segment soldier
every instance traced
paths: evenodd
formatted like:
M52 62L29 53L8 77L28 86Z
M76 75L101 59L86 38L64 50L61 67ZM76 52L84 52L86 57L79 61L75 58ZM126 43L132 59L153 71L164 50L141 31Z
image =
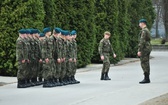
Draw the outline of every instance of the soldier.
M100 80L111 80L108 75L109 70L110 66L110 62L109 57L110 53L114 53L113 54L114 59L116 56L116 54L115 54L111 44L109 40L109 39L111 35L111 33L107 31L105 31L104 34L104 38L100 41L98 49L100 56L100 57L103 62L103 66L101 74L101 76Z
M147 23L146 19L141 19L140 21L139 19L139 24L140 28L142 28L141 32L140 33L140 40L138 45L139 49L138 47L138 51L137 55L140 57L141 65L142 68L144 73L144 79L138 83L141 83L139 84L150 83L150 77L149 79L150 71L150 65L149 61L150 57L150 52L151 54L152 49L150 41L151 40L150 36L151 36L146 24L147 24Z
M66 76L65 79L66 77L65 81L66 80L68 84L72 84L71 76L72 68L72 58L73 54L72 45L72 40L70 34L70 32L69 31L65 31L66 41L66 46L67 44L66 49L66 54L67 52L66 56L65 60L66 58Z
M28 54L28 50L27 46L25 42L26 31L25 29L21 29L20 31L19 29L19 36L16 42L16 59L18 63L18 67L17 78L18 81L17 88L25 88L27 87L26 84L25 80L26 78L25 79L26 75L26 69L28 62L29 64Z
M40 31L38 29L34 29L32 30L33 32L34 46L34 52L33 50L35 59L34 64L34 70L33 71L35 72L32 73L33 77L32 78L32 82L36 84L37 85L41 85L41 84L38 80L37 82L37 78L39 70L39 65L41 61L42 63L41 55L40 57L41 53L40 46L39 35Z
M59 28L55 28L53 31L53 36L50 38L54 38L53 39L55 43L54 44L54 57L55 67L56 67L54 71L54 78L55 86L61 86L64 84L60 83L60 80L59 80L61 76L61 57L62 59L61 53L62 45L62 41L60 37L61 33L61 29Z
M42 70L43 65L42 58L42 43L45 37L44 33L40 33L39 35L39 39L40 43L39 44L40 48L39 46L40 50L40 59L39 66L38 77L38 81L41 83L39 84L43 84L43 82L42 78L43 80L42 76L42 72L43 68Z
M72 40L72 45L73 57L72 68L72 72L71 76L73 83L80 83L80 81L77 81L75 78L76 71L77 63L77 47L76 38L77 34L75 30L73 30L72 32L71 30Z
M53 72L55 67L53 66L55 66L53 57L54 45L53 47L54 39L53 41L50 37L51 33L51 29L48 27L49 28L44 28L43 31L44 35L45 33L45 38L42 44L42 59L44 63L43 66L43 76L44 80L43 87L51 87L55 86L53 82Z
M62 83L63 85L67 85L66 74L66 67L67 69L66 65L66 61L65 58L66 60L67 50L66 52L67 48L66 50L67 42L65 36L66 34L64 30L61 30L61 36L60 34L61 38L62 46L61 53L62 51L61 56L61 67L60 80L59 78L61 84Z

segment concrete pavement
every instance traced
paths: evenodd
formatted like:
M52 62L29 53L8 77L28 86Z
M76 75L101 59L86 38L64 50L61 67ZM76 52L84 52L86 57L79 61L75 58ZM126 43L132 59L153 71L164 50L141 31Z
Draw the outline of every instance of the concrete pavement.
M76 78L82 82L76 85L71 85L60 87L49 88L45 88L45 89L40 86L23 89L16 89L16 83L14 83L0 87L0 105L8 105L12 104L17 105L38 105L36 104L45 105L50 105L54 104L59 105L137 105L145 101L163 94L168 93L168 80L167 76L168 72L167 67L168 52L152 52L153 59L151 59L151 84L139 84L138 82L143 79L142 71L140 66L140 62L128 61L134 63L130 63L126 60L121 62L120 66L115 66L111 65L109 76L111 77L112 81L100 81L100 74L102 65L99 64L95 65L88 65L86 68L80 69L78 71ZM138 59L135 60L138 61Z

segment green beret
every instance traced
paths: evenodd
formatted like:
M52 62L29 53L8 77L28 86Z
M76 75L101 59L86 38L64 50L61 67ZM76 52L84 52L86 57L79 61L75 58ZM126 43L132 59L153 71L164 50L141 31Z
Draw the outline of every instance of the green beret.
M65 32L65 36L71 35L70 34L70 32L66 30L65 30L64 34Z
M44 33L40 33L39 36L40 37L44 37L46 35Z
M31 30L30 29L26 29L26 34L30 34L31 32Z
M139 23L143 23L147 24L147 20L145 19L141 19L140 18Z
M51 29L52 28L48 27L43 29L43 33L46 34L46 33L51 31Z
M76 31L74 30L72 30L71 33L71 35L76 35Z
M26 29L20 29L18 32L21 34L26 34L27 30L26 32Z
M61 28L56 27L55 29L54 29L56 33L60 33L61 32Z

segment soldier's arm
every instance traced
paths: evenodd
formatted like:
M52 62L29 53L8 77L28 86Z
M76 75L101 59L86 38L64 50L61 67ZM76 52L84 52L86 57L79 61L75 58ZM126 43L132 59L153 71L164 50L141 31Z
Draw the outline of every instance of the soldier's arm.
M23 46L22 41L18 40L16 42L16 60L18 61L22 61L24 59L23 56L24 55L23 52Z
M101 40L99 44L98 50L101 57L102 55L103 57L103 50L102 52L103 48L103 41Z
M42 57L43 62L46 58L47 51L46 40L42 41L42 51L41 53Z
M141 52L143 50L145 42L146 42L145 38L147 33L144 31L142 31L140 41L138 45L138 52Z

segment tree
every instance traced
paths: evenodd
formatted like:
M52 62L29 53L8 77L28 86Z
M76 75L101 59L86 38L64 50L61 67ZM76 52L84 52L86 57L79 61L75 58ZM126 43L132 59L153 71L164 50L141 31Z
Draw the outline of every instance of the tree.
M18 30L22 28L37 28L42 29L43 25L42 20L43 22L44 17L43 6L43 2L42 4L41 0L23 0L25 1L19 0L5 0L2 2L1 0L0 15L0 19L1 17L0 24L1 24L0 31L0 71L0 75L9 75L14 76L16 75L17 67L16 59L15 54L15 42L18 36Z
M138 25L139 25L139 22L138 21L142 18L148 19L146 20L148 21L147 25L150 30L151 28L155 18L155 14L154 9L152 5L152 1L150 0L131 0L130 3L129 8L128 6L128 11L132 11L130 12L129 12L131 27L128 31L129 33L129 38L128 36L129 44L126 52L126 56L129 57L136 57L137 55L138 44L139 38L140 37L139 34L141 29L140 29Z
M167 12L168 8L168 0L162 0L163 8L163 17L165 28L166 34L166 38L168 41L168 10Z

